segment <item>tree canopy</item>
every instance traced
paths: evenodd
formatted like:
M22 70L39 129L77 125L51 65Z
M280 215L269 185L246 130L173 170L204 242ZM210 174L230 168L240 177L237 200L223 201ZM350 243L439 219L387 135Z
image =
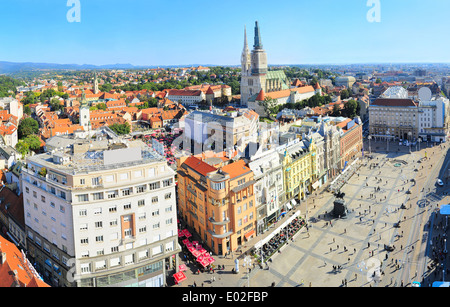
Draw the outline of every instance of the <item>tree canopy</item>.
M21 120L18 127L18 137L19 139L23 139L30 135L39 133L39 123L35 120L32 118L28 117Z
M108 127L112 130L117 134L120 135L129 134L130 132L130 125L127 123L123 124L114 124Z

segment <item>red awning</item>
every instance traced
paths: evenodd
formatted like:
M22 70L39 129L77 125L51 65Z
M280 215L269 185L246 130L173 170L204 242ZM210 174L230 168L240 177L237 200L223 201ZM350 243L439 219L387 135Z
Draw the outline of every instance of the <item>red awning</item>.
M201 255L201 252L195 249L191 252L193 256L197 258L197 257Z
M187 270L187 268L185 264L181 264L180 266L179 264L179 271L182 271L183 272Z
M255 230L252 230L250 231L244 235L247 240L250 238L248 237L251 237L254 233L255 235Z
M186 279L187 279L185 275L182 271L178 271L180 272L175 273L173 276L175 280L175 284L176 282L177 284L185 280Z

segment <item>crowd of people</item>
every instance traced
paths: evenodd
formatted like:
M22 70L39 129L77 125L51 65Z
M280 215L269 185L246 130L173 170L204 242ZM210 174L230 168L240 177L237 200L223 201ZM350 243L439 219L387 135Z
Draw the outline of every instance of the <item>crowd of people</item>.
M161 130L156 130L153 134L144 136L144 142L150 146L152 145L152 139L156 140L163 145L164 149L164 155L166 159L168 164L171 165L176 163L176 159L174 155L176 149L172 145L173 141L177 138L182 134L182 130L178 130L171 132L164 132Z
M259 257L262 257L262 262L268 261L274 253L279 252L281 248L284 244L288 243L288 240L293 240L294 235L306 224L303 218L296 217L285 227L283 228L276 234L266 243L257 251L254 251L254 254Z

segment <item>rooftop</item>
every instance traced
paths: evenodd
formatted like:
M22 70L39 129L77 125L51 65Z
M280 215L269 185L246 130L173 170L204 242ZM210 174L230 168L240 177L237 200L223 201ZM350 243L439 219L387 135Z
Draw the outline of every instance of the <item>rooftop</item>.
M91 135L89 134L64 135L51 138L47 144L47 152L27 158L27 163L35 163L71 175L90 172L101 171L134 166L150 163L165 161L163 157L143 142L138 140L132 141L117 137L106 129L100 129L98 134Z

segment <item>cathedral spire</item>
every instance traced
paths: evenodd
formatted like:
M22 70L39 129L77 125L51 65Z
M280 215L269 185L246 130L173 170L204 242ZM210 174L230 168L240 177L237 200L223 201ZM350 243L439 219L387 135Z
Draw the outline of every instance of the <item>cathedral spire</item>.
M262 43L261 40L260 32L258 24L258 21L256 21L255 24L255 36L254 49L263 49Z
M244 52L248 52L248 44L247 39L246 26L244 26Z
M250 69L251 61L250 56L250 52L248 46L247 39L246 26L244 29L244 47L243 49L241 59L242 71L245 75Z

